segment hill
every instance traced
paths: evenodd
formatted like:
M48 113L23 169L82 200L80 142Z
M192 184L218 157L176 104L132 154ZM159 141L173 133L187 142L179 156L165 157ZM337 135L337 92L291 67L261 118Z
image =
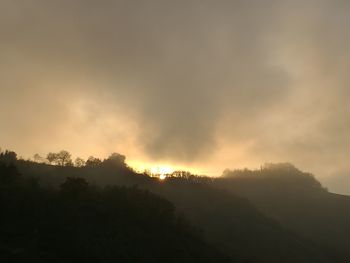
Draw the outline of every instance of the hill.
M82 178L89 182L100 187L116 185L121 186L136 186L140 189L145 189L171 201L179 211L189 218L191 222L201 229L203 238L239 262L333 262L323 252L323 247L292 231L265 214L245 198L239 197L240 193L235 193L233 189L223 190L218 180L186 174L175 175L163 181L141 174L136 173L125 164L125 159L116 154L111 157L96 164L98 165L77 167L42 164L21 160L14 160L15 165L26 178L38 178L41 185L48 189L60 190L60 186L69 178Z
M324 251L333 262L350 262L350 254L349 250L350 238L350 197L336 194L328 192L311 174L302 172L290 164L271 164L263 167L259 170L226 171L221 178L215 180L215 186L222 189L246 198L268 217L272 218L288 229L309 240L322 247Z
M175 262L198 262L209 263L220 262L224 263L232 262L229 258L207 243L198 234L194 227L183 218L176 215L174 206L168 201L147 191L134 188L112 186L101 188L91 186L82 178L67 178L58 190L46 189L39 186L33 178L21 176L14 165L0 164L0 207L1 211L0 228L0 262L7 262Z

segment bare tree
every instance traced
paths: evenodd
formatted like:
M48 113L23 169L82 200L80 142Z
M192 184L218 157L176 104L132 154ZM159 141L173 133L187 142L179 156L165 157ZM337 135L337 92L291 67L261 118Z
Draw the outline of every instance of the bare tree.
M71 159L71 154L67 151L63 150L61 151L57 154L58 156L58 161L57 159L58 165L65 166L72 166L73 164L72 160Z
M50 153L47 155L47 159L50 163L51 164L53 163L62 166L72 166L73 164L72 160L71 159L71 154L67 151L63 150L57 153Z
M46 158L49 162L51 164L56 163L57 159L57 153L50 153L52 152L48 153Z
M77 167L83 167L85 164L85 162L82 158L78 157L77 157L74 162L74 165Z

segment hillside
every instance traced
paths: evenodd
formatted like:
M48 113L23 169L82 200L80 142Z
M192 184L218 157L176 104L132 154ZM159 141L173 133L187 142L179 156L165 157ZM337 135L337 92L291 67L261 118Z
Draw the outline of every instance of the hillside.
M67 178L59 190L45 189L39 186L36 181L28 177L24 179L14 166L0 164L0 207L1 211L0 228L0 262L7 262L175 262L193 262L214 263L218 262L227 263L231 261L219 251L202 240L195 229L182 217L177 216L173 205L168 201L144 190L113 186L102 188L92 187L82 178Z
M30 161L17 160L13 161L25 178L37 178L40 184L47 189L55 189L59 191L62 184L69 178L82 178L94 185L101 187L116 185L121 186L136 186L141 189L146 189L171 201L176 207L178 212L183 213L194 224L199 227L205 240L219 248L225 253L239 262L258 262L262 263L273 262L332 262L323 252L323 247L292 231L257 209L247 199L240 197L241 193L227 190L222 190L219 181L203 177L197 177L192 175L181 177L171 177L163 181L141 174L136 173L126 166L123 158L114 158L121 155L115 155L94 166L86 166L80 167L51 165L35 163Z
M290 164L280 164L276 165L267 165L260 170L252 171L248 170L238 171L226 171L223 176L215 181L215 186L219 188L236 194L247 199L266 215L274 219L284 226L288 229L312 241L316 244L323 247L323 249L334 262L350 262L350 254L349 250L350 238L350 197L331 193L324 189L321 185L311 174L305 173L300 171Z
M184 212L193 222L202 228L207 238L232 257L241 259L242 261L255 262L330 262L323 254L320 248L306 239L302 238L291 231L286 230L282 225L267 217L259 211L247 200L225 191L220 190L215 188L210 185L190 182L177 178L170 178L166 183L153 188L152 190L158 194L165 197L174 203L179 210Z

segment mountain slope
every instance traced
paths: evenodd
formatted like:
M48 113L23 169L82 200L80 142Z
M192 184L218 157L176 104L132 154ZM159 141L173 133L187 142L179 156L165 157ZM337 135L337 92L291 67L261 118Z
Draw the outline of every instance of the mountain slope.
M266 215L274 219L287 228L298 234L312 241L323 249L334 262L350 262L350 254L349 250L350 238L350 197L330 193L322 187L320 183L311 175L300 171L291 165L287 164L279 164L277 165L269 165L260 170L254 171L245 170L241 171L227 171L222 178L215 180L215 186L248 199L261 211Z
M323 254L316 245L286 229L275 221L268 218L245 199L243 199L227 192L219 190L207 185L188 182L177 178L173 178L155 188L154 186L152 191L172 201L180 211L183 211L192 221L203 229L204 233L208 239L234 258L238 258L243 261L252 262L330 262Z
M61 185L59 190L45 189L39 186L36 181L29 177L23 178L14 166L5 165L0 163L0 262L7 262L147 262L151 263L164 262L178 263L182 262L221 263L228 263L232 261L216 249L201 239L190 224L181 217L177 217L173 206L169 201L141 189L111 186L103 189L89 186L85 180L80 178L69 178Z
M37 176L44 185L52 186L57 188L68 177L80 177L99 185L125 185L130 186L135 185L155 193L173 202L178 210L183 213L194 223L200 227L206 240L220 248L224 252L243 262L321 262L330 262L316 245L286 229L275 221L268 218L256 209L252 204L236 195L217 189L217 185L210 180L196 177L184 178L172 178L162 181L134 172L123 163L117 162L102 162L98 167L64 167L41 164L18 160L16 164L25 176Z

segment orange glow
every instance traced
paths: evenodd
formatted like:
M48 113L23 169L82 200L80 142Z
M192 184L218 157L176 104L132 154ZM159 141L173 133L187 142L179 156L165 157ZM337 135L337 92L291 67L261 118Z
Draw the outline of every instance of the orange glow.
M156 175L165 176L166 174L170 174L175 171L174 170L172 167L168 166L154 166L156 167L151 167L150 171L152 175L153 174Z
M160 180L165 180L167 176L165 174L161 174L159 177Z
M145 161L128 161L127 164L137 172L141 173L146 172L154 176L160 177L164 175L170 174L178 170L187 171L191 173L199 175L204 173L193 167L192 167L185 165L180 165L182 164L177 165L166 163L167 164L161 163L157 163Z

